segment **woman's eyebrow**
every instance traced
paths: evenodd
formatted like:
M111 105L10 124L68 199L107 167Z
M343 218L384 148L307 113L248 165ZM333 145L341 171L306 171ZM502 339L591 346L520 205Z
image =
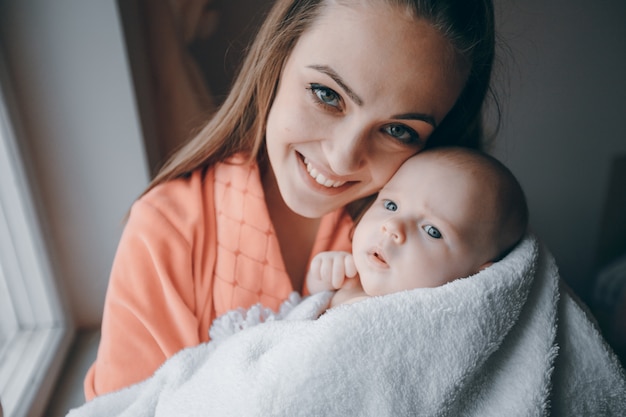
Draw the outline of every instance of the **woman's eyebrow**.
M408 113L406 114L402 114L393 116L391 117L395 119L406 120L417 120L425 122L431 125L436 129L437 125L435 118L431 115L420 113Z
M353 91L333 69L327 66L323 65L311 65L307 68L312 68L325 74L332 78L357 105L360 106L363 104L363 100Z

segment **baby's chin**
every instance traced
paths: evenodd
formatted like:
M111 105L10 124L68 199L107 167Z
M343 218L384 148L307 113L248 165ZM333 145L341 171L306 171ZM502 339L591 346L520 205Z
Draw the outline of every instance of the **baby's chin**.
M364 278L363 274L360 274L361 285L365 293L370 297L375 296L381 296L389 294L396 292L396 291L388 287L383 280L390 279L385 277L380 277L380 274L376 274L376 277L366 276Z

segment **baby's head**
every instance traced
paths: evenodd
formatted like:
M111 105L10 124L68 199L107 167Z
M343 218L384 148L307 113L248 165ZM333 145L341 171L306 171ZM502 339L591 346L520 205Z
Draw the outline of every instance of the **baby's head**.
M526 231L528 220L528 210L523 190L511 171L496 159L486 154L463 148L438 148L421 152L405 162L382 190L373 204L362 217L355 230L353 242L353 255L365 293L372 295L381 295L414 288L439 286L455 279L473 275L501 258L516 245Z

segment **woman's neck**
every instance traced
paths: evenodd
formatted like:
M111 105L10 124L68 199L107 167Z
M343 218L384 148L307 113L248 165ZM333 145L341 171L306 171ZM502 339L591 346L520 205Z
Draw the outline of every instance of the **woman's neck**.
M302 292L304 282L308 268L308 264L319 226L320 220L303 217L294 212L285 204L277 184L273 171L269 167L263 175L262 181L268 212L276 233L285 267L295 291Z

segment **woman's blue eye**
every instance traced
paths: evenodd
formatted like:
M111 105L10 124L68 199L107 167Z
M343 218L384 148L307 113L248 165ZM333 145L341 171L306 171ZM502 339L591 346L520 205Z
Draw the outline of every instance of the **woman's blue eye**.
M387 134L400 141L404 143L409 144L419 143L420 139L419 134L412 129L400 124L390 124L383 127L383 131Z
M397 204L390 200L384 200L383 203L383 207L387 210L392 211L396 211L398 208Z
M340 96L333 90L329 88L319 84L311 83L309 89L320 103L327 106L338 107L340 106L341 102Z
M431 225L427 225L422 228L427 232L427 234L430 236L436 239L440 239L442 236L441 232L435 227Z

